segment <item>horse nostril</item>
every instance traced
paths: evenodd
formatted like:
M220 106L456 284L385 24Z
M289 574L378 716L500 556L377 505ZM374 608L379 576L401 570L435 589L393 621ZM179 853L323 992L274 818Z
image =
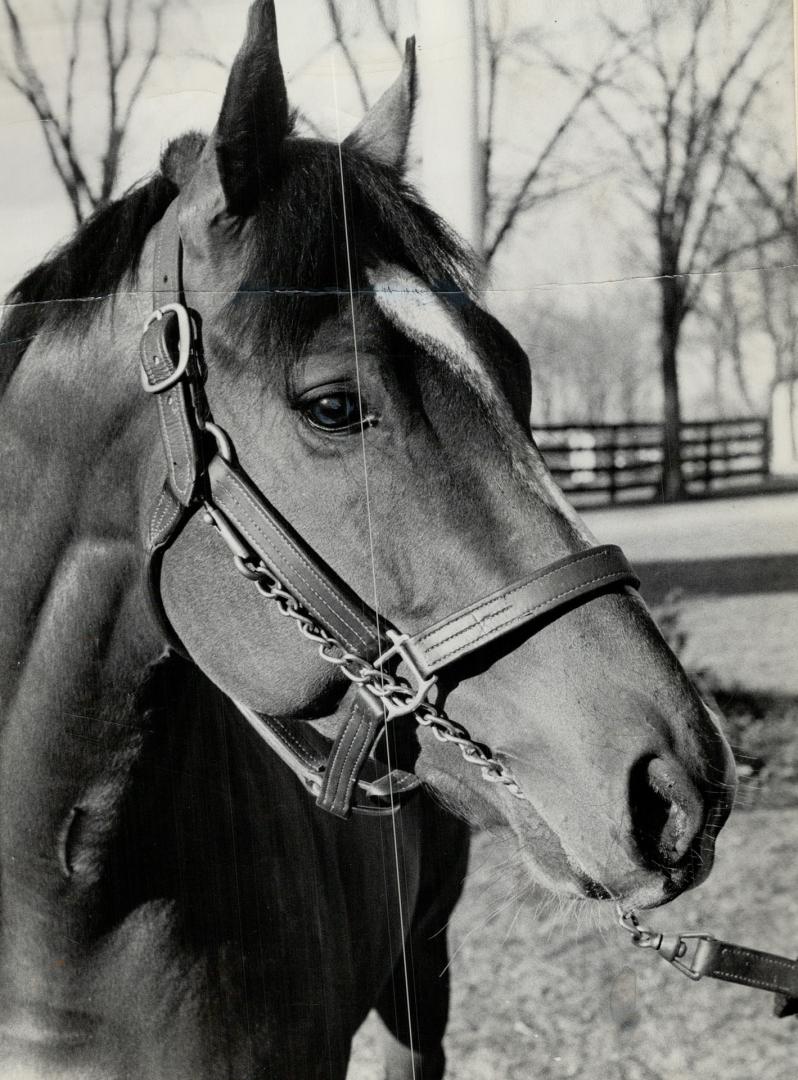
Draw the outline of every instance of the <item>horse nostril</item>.
M681 767L675 761L656 757L643 759L634 766L631 774L629 795L633 833L641 853L647 861L659 867L675 867L683 858L703 826L705 811L704 803L698 792Z

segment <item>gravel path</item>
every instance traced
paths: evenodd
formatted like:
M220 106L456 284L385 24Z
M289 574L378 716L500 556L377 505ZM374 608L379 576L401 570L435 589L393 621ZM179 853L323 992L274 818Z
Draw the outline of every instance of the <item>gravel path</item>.
M674 505L660 505L583 511L582 516L602 543L621 543L631 561L642 563L664 560L675 562L710 558L798 554L798 493L785 493L690 501ZM792 588L798 588L798 582L792 582Z

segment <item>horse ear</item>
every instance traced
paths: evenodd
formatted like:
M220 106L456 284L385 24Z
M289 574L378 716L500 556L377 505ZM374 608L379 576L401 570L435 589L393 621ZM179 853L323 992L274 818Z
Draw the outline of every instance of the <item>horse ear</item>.
M255 0L249 11L247 35L232 67L214 137L214 146L219 177L229 213L239 216L250 212L256 203L259 191L272 186L278 174L282 144L289 130L289 111L284 77L279 55L274 0Z
M403 68L398 78L367 113L361 122L343 141L343 148L355 148L372 158L401 170L405 165L406 155L412 124L416 94L416 71L415 38L410 36L406 42Z

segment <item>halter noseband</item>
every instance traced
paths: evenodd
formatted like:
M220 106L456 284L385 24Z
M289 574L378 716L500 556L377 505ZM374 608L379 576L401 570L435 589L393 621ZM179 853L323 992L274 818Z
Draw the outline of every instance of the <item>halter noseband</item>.
M469 605L415 635L403 634L380 618L349 589L278 512L237 463L230 439L211 419L194 319L186 308L181 281L182 247L174 201L158 226L154 262L153 311L145 324L141 347L142 385L157 403L167 474L150 517L145 543L147 576L154 609L172 645L183 651L164 611L159 586L161 557L190 516L200 509L229 549L238 570L295 622L305 637L318 646L321 657L337 667L353 686L343 699L338 733L331 746L313 728L261 716L240 703L237 708L315 796L320 807L342 818L354 809L375 813L392 812L401 796L419 785L417 776L398 770L380 776L371 752L387 722L410 714L442 740L457 745L465 759L481 767L485 779L505 784L513 795L524 798L508 768L432 705L428 697L439 671L515 629L547 615L557 614L610 588L640 584L619 547L606 545L575 552Z

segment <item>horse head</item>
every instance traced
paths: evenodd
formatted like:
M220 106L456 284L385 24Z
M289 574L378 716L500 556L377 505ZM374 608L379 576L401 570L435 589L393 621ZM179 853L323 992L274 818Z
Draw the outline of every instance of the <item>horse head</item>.
M206 393L216 425L233 436L237 457L253 482L310 548L385 623L412 635L560 559L589 551L595 541L553 484L530 433L530 364L516 341L475 299L473 264L465 250L402 178L415 92L412 42L399 80L341 145L294 135L280 61L273 3L259 0L252 6L247 37L233 67L216 128L208 138L177 142L164 166L178 188L177 221L184 251L183 290L202 340ZM711 867L714 838L730 810L733 770L728 746L635 591L608 578L608 584L519 626L458 659L455 647L439 678L437 705L514 776L523 800L501 783L489 784L457 748L423 727L415 731L412 768L430 790L473 824L512 831L532 876L559 892L644 906L660 903L702 879ZM230 697L255 713L330 731L350 685L240 573L217 534L195 513L164 553L159 586L167 618L195 663ZM160 440L152 438L141 514L149 516L164 469ZM157 256L152 241L142 256L142 274Z

